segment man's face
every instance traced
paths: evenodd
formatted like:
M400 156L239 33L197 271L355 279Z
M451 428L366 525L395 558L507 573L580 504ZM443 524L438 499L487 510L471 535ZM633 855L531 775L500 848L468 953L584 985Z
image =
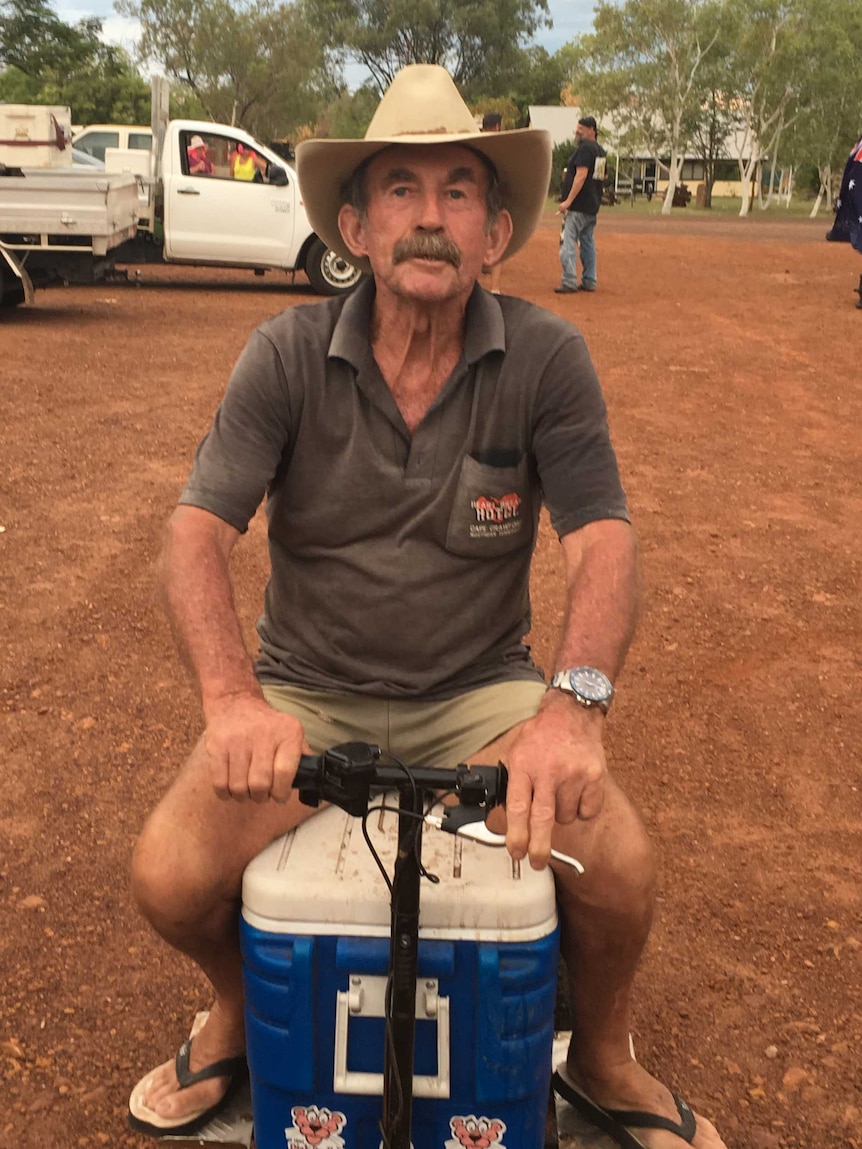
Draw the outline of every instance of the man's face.
M430 146L396 145L383 151L370 162L366 171L367 213L361 218L351 206L343 207L339 219L344 237L354 254L368 256L379 285L384 283L394 294L417 301L435 302L469 293L485 265L498 261L511 236L511 219L505 210L489 228L486 198L488 175L484 162L466 146L448 145Z

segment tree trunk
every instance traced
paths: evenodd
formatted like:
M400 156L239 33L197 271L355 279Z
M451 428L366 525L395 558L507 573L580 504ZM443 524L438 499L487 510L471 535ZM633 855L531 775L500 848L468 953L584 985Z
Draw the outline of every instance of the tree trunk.
M781 123L774 137L771 152L769 182L769 188L765 204L762 200L762 191L760 207L765 211L771 204L773 199L774 183L779 145L782 132Z
M758 163L758 155L755 147L747 162L738 157L738 162L740 173L741 193L742 203L740 213L740 217L748 216L751 206L751 185L753 173Z
M823 166L818 165L819 186L817 195L809 217L813 219L817 216L824 194L830 190L829 185L831 181L831 167L828 163Z
M662 208L661 214L666 215L670 214L672 209L674 193L680 181L680 177L685 158L684 153L680 154L677 152L676 148L672 148L669 167L669 181Z
M794 180L795 168L791 166L788 173L788 177L785 195L785 207L789 208L791 201L794 188Z

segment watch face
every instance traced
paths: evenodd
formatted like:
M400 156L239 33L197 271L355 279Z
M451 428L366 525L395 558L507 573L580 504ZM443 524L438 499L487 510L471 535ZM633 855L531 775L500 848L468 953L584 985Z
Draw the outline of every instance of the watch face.
M597 703L608 701L612 695L613 691L609 681L605 675L596 669L588 668L576 668L570 672L570 684L575 692L590 701Z

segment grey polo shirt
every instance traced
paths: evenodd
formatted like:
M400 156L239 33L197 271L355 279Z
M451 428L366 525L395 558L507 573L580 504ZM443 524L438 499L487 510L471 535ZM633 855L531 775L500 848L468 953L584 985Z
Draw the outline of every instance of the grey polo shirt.
M468 303L463 356L417 429L410 435L374 359L368 336L375 286L369 278L351 296L288 309L256 329L238 361L210 431L201 443L180 503L203 507L243 532L265 495L271 568L259 630L258 674L261 680L382 696L444 698L497 680L540 677L522 640L530 625L529 568L543 499L560 537L594 520L628 517L598 381L582 336L567 321L522 300L490 295L477 286Z

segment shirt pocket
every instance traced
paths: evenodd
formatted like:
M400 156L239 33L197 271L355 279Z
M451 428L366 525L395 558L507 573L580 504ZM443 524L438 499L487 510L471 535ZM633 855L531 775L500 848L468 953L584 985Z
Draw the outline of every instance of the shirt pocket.
M463 460L450 514L445 545L449 552L468 558L492 558L504 555L532 543L534 533L532 497L528 460L525 454L513 465L497 466L466 455Z

